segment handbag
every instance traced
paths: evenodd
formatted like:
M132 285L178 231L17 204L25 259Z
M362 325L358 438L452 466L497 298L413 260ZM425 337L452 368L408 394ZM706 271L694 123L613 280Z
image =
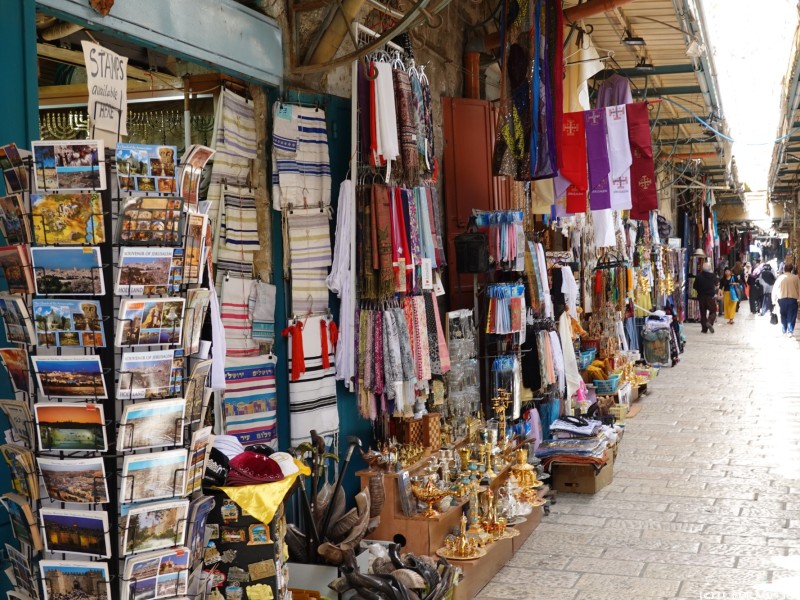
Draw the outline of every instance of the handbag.
M739 297L737 293L737 288L736 290L737 284L732 283L729 288L729 292L730 300L733 302L737 302L739 301Z
M476 218L471 216L468 223L468 231L455 237L456 267L458 273L470 273L474 274L487 272L489 268L489 239L486 233L478 231Z
M778 318L777 314L773 313L772 313L770 317L770 324L775 325L779 324L778 323Z
M731 284L732 291L735 287L735 291L737 298L737 302L738 300L742 300L745 298L744 293L743 285L740 283L733 283L735 284Z

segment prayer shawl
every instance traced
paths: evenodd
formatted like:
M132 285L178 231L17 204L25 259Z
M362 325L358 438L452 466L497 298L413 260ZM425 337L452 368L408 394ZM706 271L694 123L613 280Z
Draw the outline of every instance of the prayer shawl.
M244 446L255 444L266 444L275 449L278 447L276 378L275 373L276 359L265 356L256 356L247 358L226 358L225 363L226 386L223 398L224 416L224 434L235 436Z
M590 204L591 210L598 210L610 208L611 204L608 178L610 171L607 143L606 115L604 109L595 109L584 112L586 131Z
M410 183L419 179L419 155L417 143L417 123L413 106L412 89L408 74L400 69L395 69L393 73L396 104L400 154L402 166L402 173L404 180Z
M351 261L352 237L355 215L355 197L353 183L349 180L344 180L340 187L337 209L337 219L332 269L326 280L327 288L340 298L340 338L336 346L336 378L343 381L352 392L352 380L355 376L355 325L354 320L356 311L352 281Z
M328 307L328 289L326 283L328 272L327 268L299 269L293 269L291 273L291 312L297 315L311 313L318 313L326 311Z
M627 106L627 123L633 161L631 168L632 194L632 201L631 218L638 220L647 220L649 211L658 209L658 199L648 112L646 103L632 103Z
M327 318L311 316L305 320L302 332L303 358L306 370L295 380L290 380L289 386L291 446L295 446L299 443L310 438L310 430L316 430L321 436L338 433L339 419L336 397L335 371L332 341L328 338L324 342L327 347L326 361L330 366L326 368L323 364L323 338L329 331L328 327L322 327L323 322L327 322ZM289 336L288 344L289 368L292 371L294 358L293 349L293 336Z
M631 193L630 170L632 158L628 134L626 108L624 104L606 107L606 117L608 137L608 148L610 168L610 174L611 208L618 210L629 210L631 206Z
M244 251L252 252L260 249L257 224L255 196L245 188L236 188L225 186L223 192L224 213L220 231L226 249L240 252Z
M296 132L296 152L290 154L273 151L274 169L278 176L279 195L273 198L273 208L280 210L287 208L291 205L297 208L323 206L329 206L331 197L331 178L325 113L321 108L304 107L290 104L276 103L274 109L274 122L281 119L296 121L296 126L280 126L279 131L286 136ZM283 140L283 146L290 145L289 141Z
M262 341L275 341L275 317L276 287L268 283L256 280L252 283L251 294L249 300L249 314L251 321L253 338Z
M588 188L587 153L584 117L583 112L565 113L561 130L561 147L563 151L563 165L560 169L559 179L567 181L567 191L566 208L569 214L586 212L586 192Z
M259 346L252 338L252 327L249 315L249 302L253 280L239 277L228 276L224 279L222 285L221 311L220 315L224 328L228 357L241 357L259 355Z
M324 312L328 307L328 290L326 282L332 259L329 224L330 216L330 208L323 209L301 209L288 211L285 217L287 225L288 250L290 255L292 312L298 315L313 312Z

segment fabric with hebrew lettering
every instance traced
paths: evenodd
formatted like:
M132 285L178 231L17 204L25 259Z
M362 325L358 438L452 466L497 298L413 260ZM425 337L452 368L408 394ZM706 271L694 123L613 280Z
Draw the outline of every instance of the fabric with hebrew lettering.
M223 397L224 433L235 436L244 446L255 444L266 444L276 449L278 445L277 424L276 357L255 356L240 358L227 357L225 361L225 373L226 383Z

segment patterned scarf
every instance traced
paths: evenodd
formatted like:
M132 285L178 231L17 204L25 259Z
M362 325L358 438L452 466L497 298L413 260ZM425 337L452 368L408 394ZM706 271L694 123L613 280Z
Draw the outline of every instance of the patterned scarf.
M382 396L385 390L384 381L384 371L381 367L384 363L384 347L383 343L384 335L384 320L382 311L374 311L374 363L375 367L374 372L374 391L377 396Z
M372 203L373 219L375 226L373 233L373 243L378 244L373 247L373 254L377 247L379 278L378 299L386 299L392 296L395 288L394 273L392 262L392 249L390 191L385 185L372 185Z
M417 143L417 131L412 99L412 89L408 75L404 70L397 69L393 71L395 96L397 113L398 133L401 160L403 167L403 177L409 184L419 179L419 157Z
M361 298L370 300L377 299L378 282L373 264L373 225L370 187L360 187L358 191L358 204L359 208L358 215L359 224L357 234L359 246L362 250L358 264L360 285L359 294Z

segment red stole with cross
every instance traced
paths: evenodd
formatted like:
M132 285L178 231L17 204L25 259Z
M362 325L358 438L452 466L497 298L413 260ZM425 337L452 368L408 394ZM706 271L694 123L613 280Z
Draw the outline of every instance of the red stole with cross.
M655 174L653 153L647 104L641 102L626 104L628 131L632 157L631 176L632 207L630 217L636 220L645 220L649 218L649 212L658 208L657 184Z
M588 189L587 150L584 117L583 112L572 112L563 114L563 119L560 138L563 158L563 165L560 169L560 175L570 182L566 195L566 209L568 213L585 213L587 208L586 195Z

